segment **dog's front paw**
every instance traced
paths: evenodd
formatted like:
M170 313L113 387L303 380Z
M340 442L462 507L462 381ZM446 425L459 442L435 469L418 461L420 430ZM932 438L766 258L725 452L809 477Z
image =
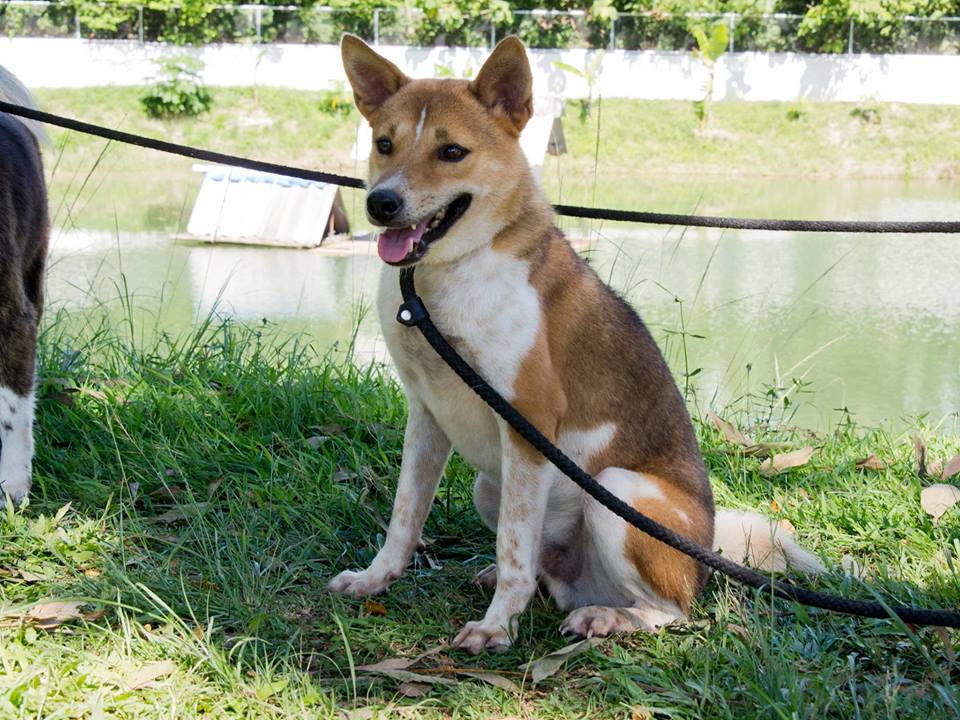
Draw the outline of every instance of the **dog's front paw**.
M6 473L0 473L0 508L4 507L8 496L11 498L14 505L18 505L28 495L31 485L31 473L29 465L24 469L19 469ZM0 470L3 470L2 463L0 463Z
M360 597L380 594L386 591L390 584L397 578L399 574L388 574L374 573L369 569L361 571L343 571L331 580L327 586L327 591L354 597Z
M475 655L485 650L497 652L505 650L512 644L512 637L505 626L489 624L485 621L475 621L467 623L454 639L452 644L454 648L466 650Z

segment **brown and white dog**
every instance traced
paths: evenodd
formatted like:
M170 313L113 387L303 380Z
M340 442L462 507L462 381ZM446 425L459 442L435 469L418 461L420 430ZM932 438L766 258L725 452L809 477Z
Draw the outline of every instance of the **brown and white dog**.
M416 547L452 447L479 469L473 495L480 517L496 534L496 562L478 578L496 589L484 618L467 624L452 643L473 653L509 646L539 578L561 608L571 610L560 630L583 636L658 627L685 616L708 574L700 564L630 527L586 495L506 426L444 363L417 332L394 321L399 303L398 268L417 264L417 287L437 326L480 374L548 437L609 490L654 519L703 544L766 568L783 569L788 562L809 572L821 569L820 563L760 515L715 510L712 492L685 404L652 337L635 312L600 280L555 227L552 209L535 182L517 139L532 114L532 77L523 44L513 36L499 43L474 80L412 80L354 36L345 36L340 47L358 108L374 130L366 214L379 227L378 253L385 262L377 301L384 336L410 404L402 463L392 516L384 545L366 570L342 572L328 584L332 591L354 596L381 593L404 571Z
M30 488L33 451L34 380L38 325L42 311L44 271L49 235L49 223L46 190L40 147L43 134L41 126L0 112L0 507L9 496L15 502L25 497ZM11 73L0 67L0 100L29 107L33 105L30 94Z

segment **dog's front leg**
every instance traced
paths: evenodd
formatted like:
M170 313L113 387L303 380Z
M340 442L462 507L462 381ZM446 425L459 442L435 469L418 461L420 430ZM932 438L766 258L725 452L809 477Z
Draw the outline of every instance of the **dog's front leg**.
M497 580L494 596L483 619L467 623L453 641L453 645L475 654L485 650L502 650L511 644L518 628L518 616L523 612L536 589L541 538L550 484L554 473L554 469L512 430L501 429L502 447L502 465L499 513L497 523L496 556Z
M331 591L356 597L382 593L405 569L421 537L421 532L432 503L450 452L451 444L425 406L416 397L410 396L401 469L390 523L384 544L368 568L362 571L344 571L331 580L327 587Z

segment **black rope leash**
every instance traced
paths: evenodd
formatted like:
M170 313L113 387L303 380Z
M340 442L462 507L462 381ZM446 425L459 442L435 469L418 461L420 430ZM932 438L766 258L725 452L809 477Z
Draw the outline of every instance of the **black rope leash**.
M651 224L754 230L807 232L884 233L960 233L960 221L845 221L758 219L661 213L586 207L560 204L554 206L557 213L564 216L590 219ZM365 188L365 182L359 178L256 160L151 138L105 127L6 102L0 100L0 111L110 140L204 161L229 165L306 180L359 189Z
M360 189L365 188L365 183L360 179L342 175L277 164L193 147L138 135L56 115L35 109L0 101L0 111L110 140L204 161L229 165L301 179Z
M554 205L557 213L564 216L626 222L733 229L804 232L885 233L960 233L960 222L946 221L847 221L763 219L675 214L585 207L564 205Z
M883 603L850 599L783 583L773 584L772 579L717 554L641 513L610 492L554 445L471 367L446 340L432 321L421 299L416 293L413 268L407 268L400 272L400 287L404 302L398 310L397 321L408 327L416 327L441 358L482 400L549 461L599 503L639 530L746 586L773 593L777 597L817 608L863 617L886 619L896 616L906 623L960 628L960 612L904 606L890 606Z

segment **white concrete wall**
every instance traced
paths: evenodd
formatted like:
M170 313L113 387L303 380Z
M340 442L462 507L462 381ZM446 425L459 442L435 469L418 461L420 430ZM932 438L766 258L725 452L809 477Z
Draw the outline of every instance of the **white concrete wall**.
M204 80L210 85L246 86L256 82L263 85L307 89L325 89L345 81L337 46L273 45L221 45L189 48L121 41L91 41L71 39L0 38L0 62L32 87L81 87L101 85L142 85L155 74L154 59L187 52L205 62ZM960 56L908 55L867 55L839 56L790 54L737 53L722 57L716 68L715 99L792 100L799 98L856 102L862 100L935 104L960 104ZM597 89L606 97L691 100L702 97L707 70L687 52L614 51L605 53ZM384 46L378 49L412 76L433 76L439 64L463 75L469 68L476 72L488 51L465 48L416 48ZM582 69L591 50L531 50L538 96L560 95L571 99L587 95L586 81L554 67L557 60Z

